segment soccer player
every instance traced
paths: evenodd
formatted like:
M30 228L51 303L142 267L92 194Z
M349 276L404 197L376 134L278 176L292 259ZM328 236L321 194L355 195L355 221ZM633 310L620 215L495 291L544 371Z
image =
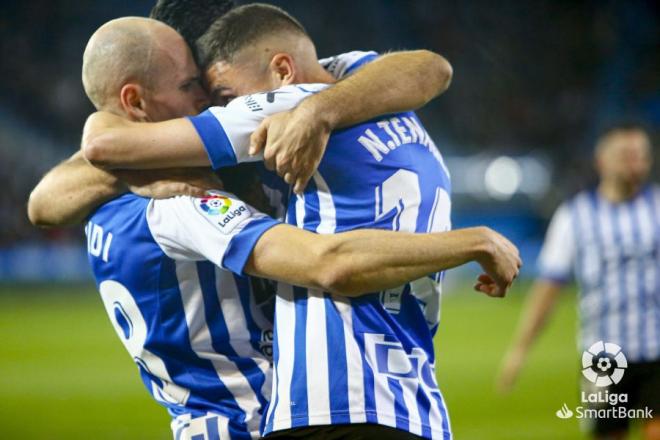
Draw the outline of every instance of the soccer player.
M499 381L504 390L510 390L519 374L529 350L543 328L563 287L574 273L579 285L580 350L587 350L598 341L611 342L621 347L628 362L621 384L602 389L614 393L628 393L628 407L638 408L649 407L656 413L660 408L660 186L647 182L652 163L651 145L648 133L639 125L620 124L609 128L598 139L595 151L595 162L600 181L596 188L581 192L559 206L551 222L539 260L539 277L533 286L516 335L505 358ZM611 439L625 438L629 419L598 418L593 428L594 438ZM644 423L645 439L660 439L660 422L655 418Z
M312 436L331 433L342 437L385 435L384 426L399 429L388 434L399 439L403 436L433 438L451 436L445 405L435 382L432 336L437 327L441 273L350 302L315 289L281 287L276 305L275 376L274 392L265 429L265 434ZM224 97L253 93L293 84L276 90L235 99L225 108L213 108L197 117L154 124L128 123L105 113L93 114L87 122L83 143L86 156L97 165L128 167L169 166L174 164L226 166L247 160L250 134L266 116L296 105L301 99L324 89L326 84L297 84L301 82L332 83L334 78L319 66L313 44L299 23L279 8L258 4L237 8L218 20L200 40L199 54L207 70L207 79L214 95ZM449 229L449 177L438 150L413 113L402 113L333 133L319 169L302 195L288 201L287 222L324 234L369 227L415 232L444 231ZM503 295L513 278L482 276L476 288L493 295ZM280 192L278 196L284 200L288 193Z
M202 199L179 198L153 202L128 194L104 204L91 217L87 227L89 255L109 314L118 334L140 368L141 374L150 392L176 416L173 427L180 438L190 438L201 433L245 438L254 437L269 375L264 363L268 351L267 328L246 280L215 269L210 262L239 273L246 272L330 291L346 293L385 288L468 259L480 259L488 271L516 271L517 259L513 246L497 235L484 229L429 236L407 236L366 231L330 236L315 236L271 221L231 195L218 193ZM135 120L153 120L194 112L203 103L203 94L187 92L175 86L195 73L194 65L180 38L164 25L138 19L119 20L103 27L91 41L85 56L84 83L91 100L99 107ZM391 273L385 260L392 261ZM145 49L151 56L139 56ZM336 271L340 266L352 272Z

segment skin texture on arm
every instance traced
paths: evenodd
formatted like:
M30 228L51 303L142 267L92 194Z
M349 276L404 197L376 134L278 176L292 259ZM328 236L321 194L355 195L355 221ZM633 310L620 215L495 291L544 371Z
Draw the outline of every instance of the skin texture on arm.
M80 224L94 208L128 190L126 186L113 175L92 166L84 159L81 152L77 152L72 157L58 165L46 174L31 193L28 203L28 217L33 225L43 227L66 226Z
M317 167L323 155L331 131L353 125L386 114L417 109L446 90L450 84L453 73L451 66L444 57L426 50L389 53L364 66L355 73L323 91L305 100L297 108L267 118L252 135L250 153L254 155L263 151L266 165L275 170L290 184L294 184L294 192L301 193Z
M559 283L547 280L537 280L532 287L531 292L522 311L519 325L512 343L504 358L497 382L497 388L502 392L509 392L513 387L519 375L530 348L536 340L554 309L558 297L563 285Z
M517 274L521 264L516 247L503 237L488 228L472 228L440 233L418 234L378 230L360 230L328 235L316 234L287 225L279 225L268 230L258 241L245 268L249 274L349 296L395 287L435 272L455 267L471 261L478 261L486 273L480 277L479 290L491 296L503 296Z
M35 226L46 227L62 227L80 224L100 205L128 191L144 197L160 199L178 195L203 196L208 189L222 189L222 184L215 175L206 168L168 169L142 171L124 170L104 171L89 164L83 157L81 152L77 152L72 157L53 168L38 184L32 192L28 202L28 217Z
M95 166L106 169L148 169L209 166L210 162L201 140L191 122L184 118L160 122L134 122L108 112L99 111L90 115L85 124L82 140L82 150L86 159Z

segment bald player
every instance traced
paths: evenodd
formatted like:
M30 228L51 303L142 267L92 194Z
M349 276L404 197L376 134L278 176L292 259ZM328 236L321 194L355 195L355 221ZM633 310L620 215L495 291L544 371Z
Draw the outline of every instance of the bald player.
M595 163L600 182L595 189L581 192L560 206L552 219L539 260L539 277L533 286L516 335L505 358L499 382L501 388L507 390L511 388L519 374L529 350L544 326L563 287L574 274L579 286L580 351L589 350L594 356L593 365L585 365L582 396L599 391L626 394L628 401L621 405L630 409L650 408L654 414L660 409L660 186L647 182L652 164L652 148L648 133L640 125L623 124L610 127L598 139L595 151ZM617 418L610 417L590 420L594 439L625 439L630 421L627 417ZM616 353L620 349L628 363L620 384L599 387L592 383L607 384L617 364ZM657 418L643 420L644 439L660 440L660 423ZM586 404L598 410L610 408L609 403ZM598 342L617 344L611 347ZM604 357L610 360L598 363Z
M89 218L86 227L89 259L108 315L118 335L138 367L144 383L154 398L168 409L173 418L172 427L176 439L217 438L245 439L258 437L261 419L269 395L271 326L268 318L244 273L350 296L375 289L388 288L423 275L474 260L480 261L488 272L516 270L517 259L509 242L484 228L437 234L409 234L367 230L334 235L317 235L282 223L264 215L231 194L213 190L202 198L178 197L161 200L146 199L129 193L105 202ZM192 57L182 38L173 29L156 21L137 17L114 20L101 27L92 37L85 51L83 71L85 90L99 109L133 121L151 121L194 113L202 100L199 93L168 90L195 73ZM104 64L110 59L125 61L122 66Z

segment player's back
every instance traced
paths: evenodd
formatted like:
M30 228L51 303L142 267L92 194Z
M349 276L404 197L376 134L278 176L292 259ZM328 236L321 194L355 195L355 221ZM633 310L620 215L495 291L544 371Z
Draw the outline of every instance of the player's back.
M86 227L89 259L107 312L118 335L136 364L144 384L155 400L167 407L174 419L173 429L186 428L189 435L205 432L224 432L232 438L250 438L249 431L257 435L262 409L266 402L269 385L269 359L262 354L264 333L271 331L263 320L257 324L248 280L221 269L209 261L169 258L153 231L164 218L177 213L161 209L158 215L152 213L153 201L127 193L103 205L91 216ZM190 430L190 419L206 416L203 426L197 433Z
M432 338L438 323L441 274L430 276L385 292L378 292L350 300L319 291L281 285L276 306L276 350L275 357L277 388L276 400L269 410L266 430L309 425L369 422L393 426L425 437L450 436L446 408L435 383L433 344ZM413 112L389 116L333 133L320 166L302 195L290 198L286 222L320 233L332 233L364 228L375 228L412 232L444 231L450 229L450 187L449 176L439 152Z

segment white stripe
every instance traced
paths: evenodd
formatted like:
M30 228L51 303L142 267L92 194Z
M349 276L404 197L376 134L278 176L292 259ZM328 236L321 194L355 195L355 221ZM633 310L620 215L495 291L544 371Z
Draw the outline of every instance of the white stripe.
M597 213L600 227L600 241L601 253L606 262L604 290L603 294L608 307L606 315L599 318L605 321L605 335L600 335L603 339L609 342L613 342L619 345L623 345L619 322L621 318L619 314L619 306L621 299L620 285L619 250L615 244L615 224L614 211L609 203L598 196L598 209ZM604 328L601 324L600 328Z
M276 384L277 388L273 390L272 397L277 396L277 405L270 405L269 414L273 411L273 431L291 428L291 411L290 388L293 381L294 350L288 349L294 340L295 334L295 305L293 301L293 286L278 283L278 295L276 299L276 320L278 351L279 358L274 366L275 374L279 379Z
M317 233L327 234L334 233L336 228L336 209L329 188L327 184L318 171L313 176L313 178L317 188L317 194L319 201L319 208L320 222L316 230Z
M595 215L591 206L589 195L583 193L576 197L575 204L578 230L575 234L577 244L582 248L581 259L578 263L581 276L583 280L591 280L598 279L604 276L600 269L600 251L597 245L599 239L595 236L596 232L594 220ZM579 304L581 323L581 343L579 347L580 352L589 347L594 341L598 340L598 321L603 299L601 294L583 283ZM585 246L586 243L592 243L590 247Z
M199 358L210 360L218 376L236 401L240 409L245 412L247 422L251 420L253 416L258 416L260 405L257 397L246 378L228 357L215 351L212 345L211 335L206 321L203 297L195 262L182 262L176 261L176 272L186 320L188 328L191 348Z
M229 272L216 267L216 289L221 310L223 316L228 317L225 321L230 339L229 341L231 346L238 356L254 359L261 371L265 374L270 374L270 369L269 363L262 353L254 349L250 341L251 337L246 318L246 314L251 312L248 310L244 310L233 274Z
M402 392L405 405L408 411L409 431L414 434L418 435L422 435L422 430L420 413L420 409L417 403L417 392L421 378L416 378L412 380L400 380L399 382L402 388Z
M651 360L659 358L660 352L660 335L657 334L657 312L649 302L653 300L653 293L657 294L658 284L658 263L657 259L647 258L643 270L643 280L645 299L645 309L641 311L645 325L644 328L644 335L645 345L642 349L646 358ZM640 226L640 233L641 245L650 252L657 246L660 238L656 236L658 229L658 225L653 225L653 216L651 207L646 200L640 198L637 209ZM643 294L640 290L639 294Z
M302 228L304 227L305 209L305 201L303 195L297 194L296 197L295 207L296 219L296 223L297 227Z
M306 325L306 345L305 349L308 398L308 412L310 425L323 425L331 423L330 412L328 357L325 304L323 292L311 289L308 291Z
M638 334L638 330L640 316L639 303L639 298L640 288L638 279L640 266L638 258L634 258L636 252L640 245L636 240L633 231L633 223L632 214L626 205L620 205L619 214L619 222L621 233L621 244L622 252L630 257L627 261L620 269L622 278L624 277L625 292L623 292L626 310L625 315L625 336L622 338L624 353L630 355L632 359L639 358L641 348L640 344L641 340Z
M348 298L332 296L334 303L342 318L344 337L344 346L346 351L347 369L348 399L350 418L351 423L366 423L364 383L364 376L362 360L362 354L355 338L352 320L352 307Z
M364 334L365 356L374 376L374 396L375 408L378 424L389 425L388 421L395 420L396 416L395 405L395 397L389 387L388 377L383 374L379 374L377 359L374 350L377 344L394 346L393 351L401 348L395 344L384 341L384 335L372 334Z

